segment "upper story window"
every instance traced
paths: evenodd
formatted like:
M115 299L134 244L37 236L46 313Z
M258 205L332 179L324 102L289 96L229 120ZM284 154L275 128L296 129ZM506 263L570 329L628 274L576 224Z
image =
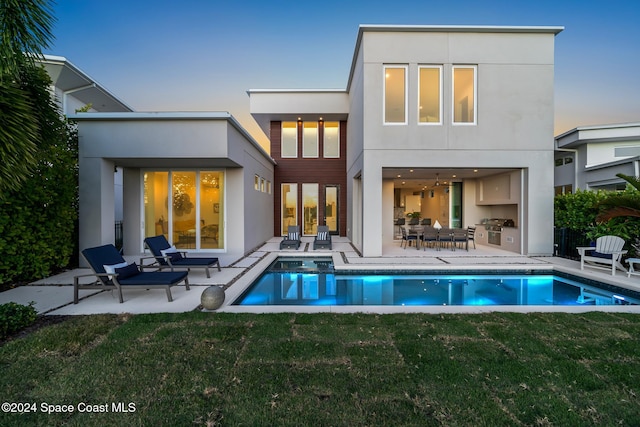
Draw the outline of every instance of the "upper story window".
M303 157L308 158L317 158L319 154L318 122L303 122Z
M453 66L453 98L452 102L453 114L453 124L476 124L476 66Z
M441 124L442 110L442 100L441 96L442 80L442 66L420 66L419 71L418 124Z
M566 157L562 158L556 158L555 161L555 166L557 167L562 166L566 164L570 164L573 163L573 157Z
M339 122L325 122L324 125L323 152L323 158L339 158L340 156L339 126Z
M294 158L298 156L297 149L297 122L282 122L281 151L281 157L286 158Z
M406 113L407 107L407 87L406 83L407 71L407 66L384 66L384 99L383 103L384 107L384 124L407 124L407 117Z

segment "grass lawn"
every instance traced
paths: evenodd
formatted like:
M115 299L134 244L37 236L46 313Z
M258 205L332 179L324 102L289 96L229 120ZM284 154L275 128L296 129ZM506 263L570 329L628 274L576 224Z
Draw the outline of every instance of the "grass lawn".
M276 314L264 315L191 312L182 314L140 315L101 315L76 317L3 344L0 348L0 388L3 402L29 404L24 414L0 412L0 425L136 426L263 425L316 426L515 426L640 425L640 315L600 313L576 314L384 315ZM64 411L47 414L43 410Z

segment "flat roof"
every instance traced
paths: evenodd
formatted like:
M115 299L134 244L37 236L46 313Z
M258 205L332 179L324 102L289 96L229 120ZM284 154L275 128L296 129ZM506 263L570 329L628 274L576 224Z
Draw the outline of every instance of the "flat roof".
M227 112L102 112L98 113L92 112L87 113L79 113L67 116L70 120L79 121L160 121L195 120L225 120L230 124L239 132L273 164L277 163L237 120L231 113Z
M565 132L559 135L554 138L557 148L577 146L591 142L609 141L609 142L632 141L640 140L640 122L627 123L596 125L590 125L580 126Z
M359 25L359 34L365 31L394 32L465 32L506 33L550 33L557 34L564 30L564 26L499 26L477 25L388 25L366 24Z
M461 33L548 33L556 35L565 29L563 26L506 26L452 25L389 25L361 24L359 27L346 89L349 92L354 71L358 53L360 49L362 38L364 32L438 32Z

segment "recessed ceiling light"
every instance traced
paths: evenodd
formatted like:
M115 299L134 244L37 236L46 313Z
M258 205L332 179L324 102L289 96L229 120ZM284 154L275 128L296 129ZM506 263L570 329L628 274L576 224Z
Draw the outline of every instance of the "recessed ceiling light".
M402 176L399 174L398 173L397 178L400 178Z
M478 169L474 169L473 172L476 173L478 172Z
M412 173L415 171L412 169L408 170Z

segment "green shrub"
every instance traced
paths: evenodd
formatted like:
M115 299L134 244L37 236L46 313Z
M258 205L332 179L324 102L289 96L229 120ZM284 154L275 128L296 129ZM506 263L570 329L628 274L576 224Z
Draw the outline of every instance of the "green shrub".
M607 192L603 191L585 191L577 190L574 194L557 195L554 200L554 222L555 226L561 228L565 227L577 231L584 231L596 225L596 218L599 212L598 203L607 197Z
M34 301L25 306L14 302L10 302L0 305L0 339L6 338L8 336L23 329L28 326L34 323L37 313L36 309L34 307Z
M36 163L30 176L16 189L0 193L0 251L3 255L0 259L0 284L39 279L68 266L76 248L77 188L77 135L75 127L64 119L51 98L48 88L51 82L44 69L39 68L30 74L28 88L40 129L40 143L35 154Z

